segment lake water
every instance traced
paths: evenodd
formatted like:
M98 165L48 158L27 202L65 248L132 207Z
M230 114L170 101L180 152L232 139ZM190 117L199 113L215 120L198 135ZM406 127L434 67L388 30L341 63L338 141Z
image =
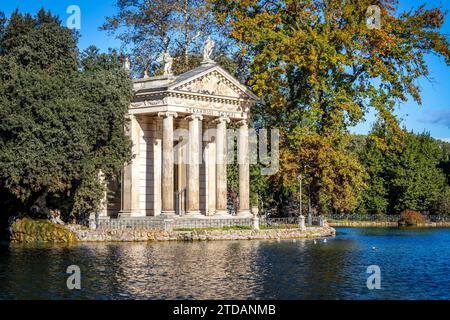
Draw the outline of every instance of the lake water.
M347 228L337 228L337 237L324 240L268 241L223 241L211 242L119 243L85 244L62 246L51 245L31 246L1 244L0 249L0 299L450 299L450 229ZM69 291L66 286L66 268L70 265L78 265L81 270L81 290ZM368 265L378 265L381 270L381 290L368 290L366 283L370 274L366 273Z

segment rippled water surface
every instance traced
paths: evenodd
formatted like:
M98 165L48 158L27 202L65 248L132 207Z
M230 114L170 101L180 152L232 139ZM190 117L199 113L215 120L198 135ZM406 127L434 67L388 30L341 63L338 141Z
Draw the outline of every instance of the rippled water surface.
M321 240L271 241L247 241L140 243L83 244L67 246L48 246L0 245L0 299L261 299L450 299L450 229L347 228L338 228L338 235L325 241ZM65 271L69 265L78 265L81 269L81 291L69 291L66 286L67 275ZM382 271L381 290L368 290L366 284L368 275L366 271L369 265L378 265Z

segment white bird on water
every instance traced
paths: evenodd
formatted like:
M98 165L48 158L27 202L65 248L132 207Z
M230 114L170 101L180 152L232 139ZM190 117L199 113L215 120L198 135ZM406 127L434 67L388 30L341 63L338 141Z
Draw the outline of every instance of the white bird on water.
M317 241L316 240L312 241L315 243L313 244L317 244Z
M323 242L326 243L327 243L327 239L324 239Z

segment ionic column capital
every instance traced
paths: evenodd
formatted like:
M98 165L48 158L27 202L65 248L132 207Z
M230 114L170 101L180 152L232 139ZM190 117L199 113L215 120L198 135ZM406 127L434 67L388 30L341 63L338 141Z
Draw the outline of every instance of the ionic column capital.
M169 112L160 112L158 113L158 117L167 118L171 117L176 118L178 117L178 114L175 112L171 112L167 111Z
M185 120L191 121L194 120L198 120L202 121L203 120L203 116L200 114L192 114L190 115L185 117Z
M242 119L244 120L240 120L236 122L236 124L242 127L247 127L248 125L248 120L246 119Z
M230 123L230 121L231 121L229 117L223 116L221 117L220 117L216 119L212 120L212 123L217 124L225 122L226 123Z

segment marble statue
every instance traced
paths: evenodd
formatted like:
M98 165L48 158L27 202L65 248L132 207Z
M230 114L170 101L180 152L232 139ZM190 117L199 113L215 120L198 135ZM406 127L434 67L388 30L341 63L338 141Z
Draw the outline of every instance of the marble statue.
M162 53L158 61L158 62L163 64L164 65L163 70L164 68L164 75L168 75L172 74L172 71L173 59L170 55L168 51L164 51L166 52Z
M128 57L126 57L124 63L123 67L125 69L123 70L130 71L131 69L131 65L130 61Z
M215 45L215 42L211 39L210 35L206 40L203 52L203 62L212 62L211 55Z

